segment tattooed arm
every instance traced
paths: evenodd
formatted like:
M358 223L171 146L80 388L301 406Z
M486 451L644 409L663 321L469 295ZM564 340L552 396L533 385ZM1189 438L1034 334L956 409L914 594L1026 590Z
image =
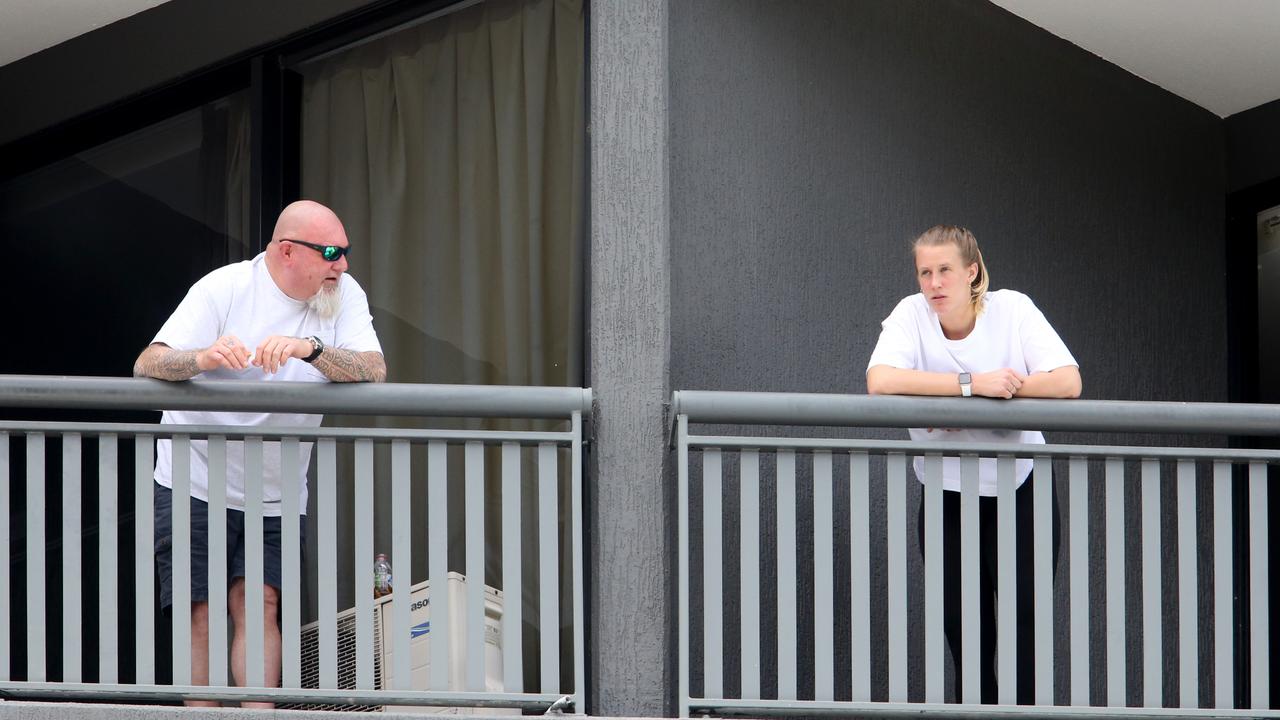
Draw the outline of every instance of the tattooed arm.
M202 372L220 367L241 370L248 366L249 358L248 350L236 337L228 335L220 338L210 347L199 350L179 351L163 343L154 343L146 347L135 362L133 373L135 377L149 377L171 381L181 381L191 379Z
M384 382L386 378L386 367L383 355L377 351L355 352L347 349L327 347L317 359L313 362L313 366L334 382Z
M376 351L359 352L335 347L325 347L322 353L312 362L313 366L332 382L384 382L386 378L386 368L383 355ZM271 374L278 372L285 363L295 359L300 361L310 356L314 348L308 339L285 336L272 336L262 341L252 356L252 364L263 368L264 372Z
M179 351L161 343L154 343L144 349L135 362L132 373L136 377L149 377L172 381L178 381L190 379L201 372L196 361L197 351Z

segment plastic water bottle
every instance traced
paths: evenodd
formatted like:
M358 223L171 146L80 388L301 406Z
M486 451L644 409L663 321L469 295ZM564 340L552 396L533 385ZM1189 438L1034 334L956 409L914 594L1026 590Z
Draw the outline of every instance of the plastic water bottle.
M387 554L380 553L375 556L374 571L374 594L375 598L382 597L392 592L392 571Z

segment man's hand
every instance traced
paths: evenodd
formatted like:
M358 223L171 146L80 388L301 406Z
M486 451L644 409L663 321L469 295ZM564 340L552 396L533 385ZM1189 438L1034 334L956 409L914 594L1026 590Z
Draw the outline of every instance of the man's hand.
M143 350L136 361L133 370L135 377L149 377L171 381L181 381L190 379L203 372L221 367L236 370L248 368L249 356L247 349L234 335L222 336L210 347L199 350L177 350L163 343L153 343Z
M972 375L973 394L986 397L1008 399L1013 397L1022 386L1025 376L1009 368L1004 368L989 372Z
M254 353L252 360L253 365L261 367L266 374L273 374L279 371L282 366L292 358L303 359L309 356L314 351L310 340L294 337L274 335L263 340Z
M250 356L247 348L235 335L226 335L219 338L210 346L196 353L196 364L201 372L222 368L234 370L244 370L249 366Z

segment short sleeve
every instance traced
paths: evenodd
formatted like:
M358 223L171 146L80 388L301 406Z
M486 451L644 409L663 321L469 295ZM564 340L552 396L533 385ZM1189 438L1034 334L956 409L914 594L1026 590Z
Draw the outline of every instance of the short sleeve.
M183 351L203 349L213 344L221 334L222 316L218 311L217 304L209 286L209 277L207 276L191 287L187 294L153 339L152 343L162 343L174 349Z
M867 370L879 364L902 369L918 369L920 365L919 352L918 329L910 316L910 309L904 301L882 322L882 331L868 363Z
M1020 340L1028 372L1047 372L1064 366L1078 366L1078 363L1044 315L1029 298L1026 300L1019 327Z
M337 347L357 352L383 352L374 328L366 294L356 281L348 276L344 276L344 286L342 290L342 307L336 320L334 340Z

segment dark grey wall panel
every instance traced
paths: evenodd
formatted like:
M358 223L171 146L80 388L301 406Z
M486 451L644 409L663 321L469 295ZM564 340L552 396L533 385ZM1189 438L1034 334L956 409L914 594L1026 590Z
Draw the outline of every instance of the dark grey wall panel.
M171 0L163 4L9 64L0 68L0 96L11 100L0 115L0 145L168 83L289 36L374 4L376 0L313 0L286 2Z
M1082 363L1086 397L1203 400L1225 399L1222 120L992 6L968 2L710 2L674 3L671 45L672 140L673 380L678 388L865 391L863 371L882 319L900 298L915 291L907 250L908 239L937 221L965 224L978 234L996 287L1016 288L1032 295Z
M1280 177L1280 99L1228 117L1225 122L1226 133L1227 167L1228 190L1232 192Z
M990 4L964 1L784 1L701 0L671 4L671 381L673 388L865 392L865 367L883 319L901 297L915 292L907 242L929 226L943 221L971 227L983 246L995 288L1013 288L1030 294L1080 360L1087 398L1225 401L1227 392L1224 233L1225 156L1222 120ZM918 484L909 487L912 698L923 699L920 557L914 543ZM884 650L883 599L873 606L873 646ZM1100 669L1105 629L1096 610L1092 630L1095 667ZM812 616L801 617L800 655L812 650ZM801 565L801 601L812 592L812 569ZM799 506L812 508L811 485L802 476ZM1094 529L1103 527L1099 493L1089 520ZM873 597L884 598L884 576L873 573ZM873 536L885 526L882 506L871 517ZM874 663L873 687L884 689L883 663ZM801 513L799 533L811 538L811 516ZM812 692L812 673L800 678L801 696ZM1066 580L1066 533L1057 578ZM1094 696L1101 701L1106 683L1095 673ZM1059 669L1058 695L1066 701L1065 668ZM1065 618L1065 594L1058 594L1056 617ZM1137 567L1136 546L1126 552L1128 567ZM837 678L849 666L847 657L836 660ZM1141 684L1130 682L1131 697L1140 698ZM726 595L728 617L738 612Z

